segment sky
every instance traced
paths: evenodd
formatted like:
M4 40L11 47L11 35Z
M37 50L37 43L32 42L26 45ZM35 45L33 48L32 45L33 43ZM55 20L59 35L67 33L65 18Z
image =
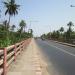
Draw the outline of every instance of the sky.
M19 12L18 10L18 15L11 17L11 25L14 24L15 24L18 29L19 23L22 19L26 21L27 25L27 29L32 28L34 32L34 36L39 36L44 33L51 32L49 31L57 30L61 27L63 26L65 28L65 32L67 28L67 24L70 20L71 21L75 24L75 8L71 8L70 5L72 5L70 4L75 5L75 0L16 0L16 3L20 5ZM2 12L1 13L0 23L1 22L4 20L8 19L8 15L6 16L4 15L5 9L5 8L2 2L7 0L0 0L0 8ZM75 26L73 27L74 29L75 27Z

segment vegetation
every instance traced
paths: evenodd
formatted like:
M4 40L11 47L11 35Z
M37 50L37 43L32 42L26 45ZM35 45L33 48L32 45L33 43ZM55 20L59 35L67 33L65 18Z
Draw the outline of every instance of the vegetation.
M28 38L32 37L33 33L33 31L31 31L31 33L25 31L26 25L26 24L25 20L21 20L20 24L19 22L19 26L18 30L14 29L16 28L16 25L10 25L10 20L11 16L18 14L18 10L20 6L21 5L17 5L15 2L15 0L6 0L8 1L4 2L3 3L6 9L5 14L6 16L8 13L9 17L9 18L8 22L6 19L4 22L0 23L0 47L4 47L8 46L12 44L14 44Z
M8 13L9 17L8 26L10 23L10 17L14 15L14 17L17 13L18 15L18 9L20 6L21 5L17 5L15 2L15 0L8 0L10 1L7 0L7 2L3 2L6 9L5 14L6 16Z
M23 30L24 30L25 33L26 22L25 24L24 20L21 20L20 24L19 25L20 29L18 30L20 34L20 38L21 38Z
M32 37L33 34L28 32L25 32L23 29L22 31L20 26L19 28L16 32L15 30L16 26L14 25L13 24L10 28L12 29L9 30L4 23L2 24L0 24L0 47L4 47L9 45L14 44L17 42L21 42L19 41ZM7 33L7 32L9 32L8 36Z
M6 9L5 13L5 17L8 13L9 17L9 19L7 20L6 20L0 24L0 47L4 47L8 46L12 44L16 44L14 43L19 42L23 40L28 38L33 37L33 30L31 29L28 30L28 32L25 31L27 26L26 22L24 21L26 20L22 20L20 21L18 30L15 30L16 26L14 23L14 25L10 25L10 20L11 17L16 15L17 13L18 15L18 10L20 7L21 6L17 4L16 5L15 0L8 0L4 2L3 3ZM67 28L66 32L62 26L59 30L55 30L52 32L48 32L50 33L44 34L40 37L42 38L51 39L61 41L63 42L74 43L75 39L75 30L74 32L72 28L74 25L71 21L67 24L68 28L68 30ZM0 9L0 14L2 12Z
M33 37L33 30L32 29L28 29L30 30L27 32L29 32L31 37Z
M62 26L59 30L55 30L52 32L50 32L46 34L43 34L41 37L48 39L56 40L60 41L74 44L75 40L75 30L74 32L72 28L74 25L71 21L67 24L68 28L65 32L63 27Z

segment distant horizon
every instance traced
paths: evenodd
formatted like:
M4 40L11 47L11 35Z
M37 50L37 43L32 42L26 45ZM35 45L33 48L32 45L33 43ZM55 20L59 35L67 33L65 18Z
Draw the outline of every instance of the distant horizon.
M68 0L70 1L64 0L60 0L62 1L56 0L58 1L48 0L40 0L42 1L38 0L15 0L17 4L21 5L20 8L19 12L18 10L18 15L11 17L11 25L14 24L18 27L16 28L18 28L19 23L22 19L26 21L27 25L27 29L32 28L34 32L34 36L39 36L44 33L51 32L49 31L57 30L61 27L64 27L66 31L67 27L67 23L70 21L72 21L74 24L75 25L75 8L71 8L70 5L73 5L71 4L75 5L75 1L73 0ZM5 20L7 19L8 21L8 15L6 16L4 15L5 11L5 10L4 6L2 2L3 0L0 0L0 8L2 12L1 11L1 15L0 22ZM31 23L31 27L30 25L30 21L32 21ZM72 28L75 30L75 26ZM5 1L7 0L4 0Z

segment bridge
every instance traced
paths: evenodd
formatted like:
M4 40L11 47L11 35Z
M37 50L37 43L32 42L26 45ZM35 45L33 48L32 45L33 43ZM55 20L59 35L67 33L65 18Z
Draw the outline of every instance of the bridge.
M17 43L14 45L8 46L10 47L0 48L0 75L17 75L15 74L22 75L48 75L47 71L46 73L46 68L47 64L42 60L42 55L40 53L39 49L36 44L34 40L35 39L30 39L32 38L25 40L19 43Z

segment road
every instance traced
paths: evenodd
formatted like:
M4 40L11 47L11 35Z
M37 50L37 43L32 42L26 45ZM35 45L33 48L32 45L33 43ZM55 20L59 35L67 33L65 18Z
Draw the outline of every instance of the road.
M39 46L44 57L44 59L48 65L47 69L50 74L51 75L75 75L75 48L71 47L56 43L52 41L42 41L41 39L37 39L36 42L38 46Z

